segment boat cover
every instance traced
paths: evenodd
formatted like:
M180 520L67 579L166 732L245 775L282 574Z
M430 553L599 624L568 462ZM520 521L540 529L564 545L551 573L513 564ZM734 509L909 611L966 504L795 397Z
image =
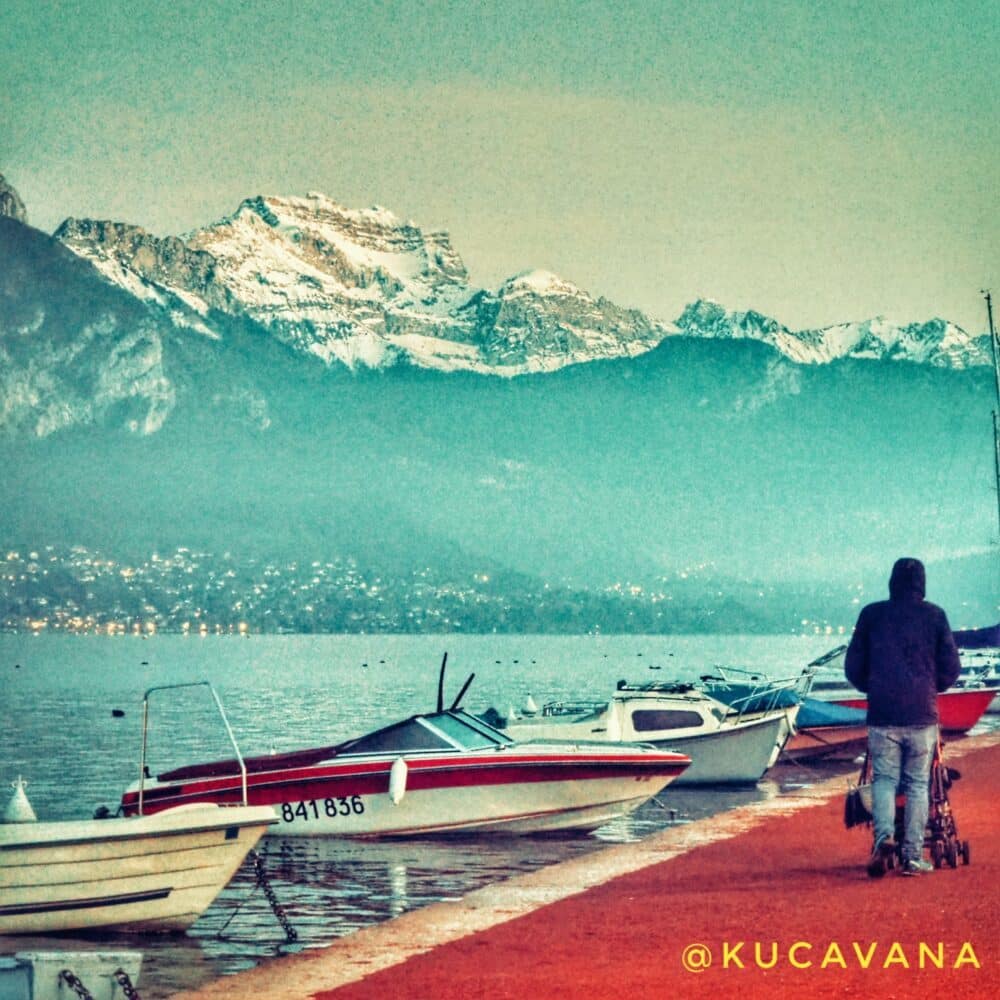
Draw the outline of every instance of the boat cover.
M864 725L866 721L866 710L862 708L850 707L806 697L802 699L796 722L796 728L803 729L850 725Z

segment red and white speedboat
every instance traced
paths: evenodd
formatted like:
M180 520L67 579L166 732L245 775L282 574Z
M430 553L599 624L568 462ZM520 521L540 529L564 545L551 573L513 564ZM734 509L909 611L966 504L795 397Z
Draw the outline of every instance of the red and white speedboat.
M243 801L274 807L280 821L270 832L277 835L362 837L423 835L475 831L523 833L570 829L593 829L636 808L665 787L692 763L689 757L676 751L621 744L574 742L519 742L457 707L438 711L414 716L345 743L278 754L192 765L143 779L127 789L121 801L125 815L146 814L180 804L205 802L226 803Z
M1000 688L993 686L956 686L938 695L939 726L943 735L962 735L978 723ZM809 693L811 698L852 708L867 709L867 701L864 695L849 685L844 674L844 659L847 647L842 644L810 663L807 669L815 671Z

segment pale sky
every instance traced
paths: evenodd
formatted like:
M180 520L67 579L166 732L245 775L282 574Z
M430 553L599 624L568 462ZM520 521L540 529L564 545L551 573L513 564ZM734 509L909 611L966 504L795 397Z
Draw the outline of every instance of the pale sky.
M984 286L1000 295L999 5L985 0L884 0L876 2L546 0L385 2L353 0L131 2L7 0L2 9L4 51L0 59L0 170L27 204L29 222L49 232L69 215L136 223L159 235L180 234L230 214L245 196L320 191L352 208L381 205L427 229L447 229L476 284L494 288L507 276L535 267L550 269L595 294L668 321L700 295L735 309L755 308L796 329L880 316L902 321L948 318L974 333L985 329Z

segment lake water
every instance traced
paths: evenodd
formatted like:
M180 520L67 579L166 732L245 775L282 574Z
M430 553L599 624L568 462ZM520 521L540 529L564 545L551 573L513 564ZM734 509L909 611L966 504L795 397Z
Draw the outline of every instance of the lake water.
M89 818L102 803L114 810L124 787L138 777L142 694L154 686L209 680L218 692L245 755L338 742L435 705L441 656L448 652L445 699L449 705L471 672L476 675L461 706L475 712L555 699L604 699L622 677L631 681L693 680L720 664L758 669L774 678L791 676L839 641L833 637L235 636L0 636L0 808L9 782L21 775L39 819ZM140 993L153 1000L250 966L280 952L320 946L357 929L438 900L459 897L480 886L618 842L634 840L674 822L686 822L828 776L831 770L775 768L756 788L732 790L668 789L640 810L589 835L418 840L389 843L270 838L263 842L271 884L300 938L290 946L245 863L227 889L186 935L102 938L96 943L59 939L59 947L139 947L145 954ZM152 696L149 761L153 771L231 753L207 688L157 693ZM0 954L54 944L50 940L0 937Z

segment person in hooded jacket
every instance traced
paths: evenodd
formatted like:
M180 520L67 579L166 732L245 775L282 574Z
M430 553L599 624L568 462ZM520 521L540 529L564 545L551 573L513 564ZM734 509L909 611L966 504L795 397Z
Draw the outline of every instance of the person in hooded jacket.
M874 824L874 844L867 871L873 878L884 874L896 845L894 840L897 790L905 795L901 853L903 874L914 875L933 869L923 857L924 833L929 807L929 774L938 736L937 694L948 689L960 675L960 659L947 617L941 608L925 600L925 568L919 560L907 557L895 561L889 583L889 600L872 603L861 610L845 658L845 675L852 685L867 694L868 745L873 774L872 805Z

